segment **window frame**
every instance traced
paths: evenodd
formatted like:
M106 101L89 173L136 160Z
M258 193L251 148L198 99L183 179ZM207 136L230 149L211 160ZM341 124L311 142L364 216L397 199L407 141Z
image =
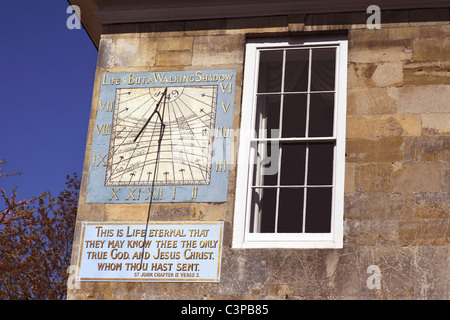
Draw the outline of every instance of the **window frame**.
M261 39L249 40L246 45L243 85L241 121L239 140L238 161L236 183L233 230L233 248L343 248L344 181L345 177L345 141L346 119L347 71L348 41L344 36L334 36L325 38L312 38L294 39L290 38L280 39ZM333 184L331 218L331 233L249 233L251 198L251 166L250 159L253 159L251 143L254 143L253 133L255 129L257 93L259 62L259 50L280 48L281 49L295 47L336 47L335 100L334 136L335 148L333 172ZM305 142L313 142L321 139L305 138Z

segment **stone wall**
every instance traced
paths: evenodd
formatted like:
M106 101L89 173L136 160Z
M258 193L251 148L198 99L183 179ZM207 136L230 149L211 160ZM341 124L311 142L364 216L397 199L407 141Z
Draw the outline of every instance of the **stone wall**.
M79 289L69 289L69 299L450 299L449 284L450 139L450 29L448 9L381 12L381 29L368 30L365 24L368 15L361 13L299 15L253 18L105 26L101 37L89 132L91 138L94 129L101 72L157 71L232 68L237 70L234 123L235 130L239 127L244 56L246 38L251 36L268 37L316 35L343 32L348 34L349 43L346 167L344 226L344 249L231 249L236 167L231 166L228 200L225 204L153 204L152 220L225 220L225 231L221 281L217 284L171 283L126 283L82 282ZM92 139L88 138L72 263L76 264L81 221L125 221L146 219L147 205L131 204L85 204L85 197ZM373 264L381 271L381 289L369 289L366 282L371 274L367 270Z

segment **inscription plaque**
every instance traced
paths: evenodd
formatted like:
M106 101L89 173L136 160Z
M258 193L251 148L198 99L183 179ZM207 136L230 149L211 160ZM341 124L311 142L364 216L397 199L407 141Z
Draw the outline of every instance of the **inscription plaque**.
M166 282L220 282L221 255L223 235L223 221L203 222L199 221L187 222L149 222L147 226L146 222L84 222L82 226L77 273L77 281L124 281L139 282L143 281Z

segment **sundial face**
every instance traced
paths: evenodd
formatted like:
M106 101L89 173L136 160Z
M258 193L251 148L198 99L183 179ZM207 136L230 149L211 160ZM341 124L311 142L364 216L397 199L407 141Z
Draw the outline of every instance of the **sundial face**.
M120 203L137 202L148 202L151 196L153 201L168 202L226 202L227 195L230 148L234 102L235 70L214 70L103 74L95 124L87 196L86 202Z
M154 179L156 185L209 185L211 177L214 127L215 123L218 85L209 86L169 87L164 108L164 122L165 126L160 147L157 147L162 125L159 117L153 117L137 140L135 138L155 109L166 87L148 88L125 88L117 89L116 94L115 107L111 131L111 138L106 175L106 186L143 186L152 184Z

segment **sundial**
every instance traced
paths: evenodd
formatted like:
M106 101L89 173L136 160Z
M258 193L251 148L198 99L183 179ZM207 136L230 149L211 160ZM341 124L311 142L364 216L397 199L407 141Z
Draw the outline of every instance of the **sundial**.
M129 185L137 186L150 184L154 177L156 185L206 185L210 183L213 139L217 100L217 86L191 86L193 87L149 88L140 88L118 89L116 95L115 108L111 132L111 141L106 174L106 185L110 186ZM161 121L156 116L149 122L140 136L136 139L138 133L152 113L166 88L168 89L164 109L164 121L165 127L159 152L159 159L158 170L154 173L158 151L157 143L161 128Z
M235 69L166 72L114 73L106 73L102 75L99 99L93 140L87 198L87 202L118 203L147 202L151 196L153 201L168 202L226 202L227 194L231 133L234 104Z

